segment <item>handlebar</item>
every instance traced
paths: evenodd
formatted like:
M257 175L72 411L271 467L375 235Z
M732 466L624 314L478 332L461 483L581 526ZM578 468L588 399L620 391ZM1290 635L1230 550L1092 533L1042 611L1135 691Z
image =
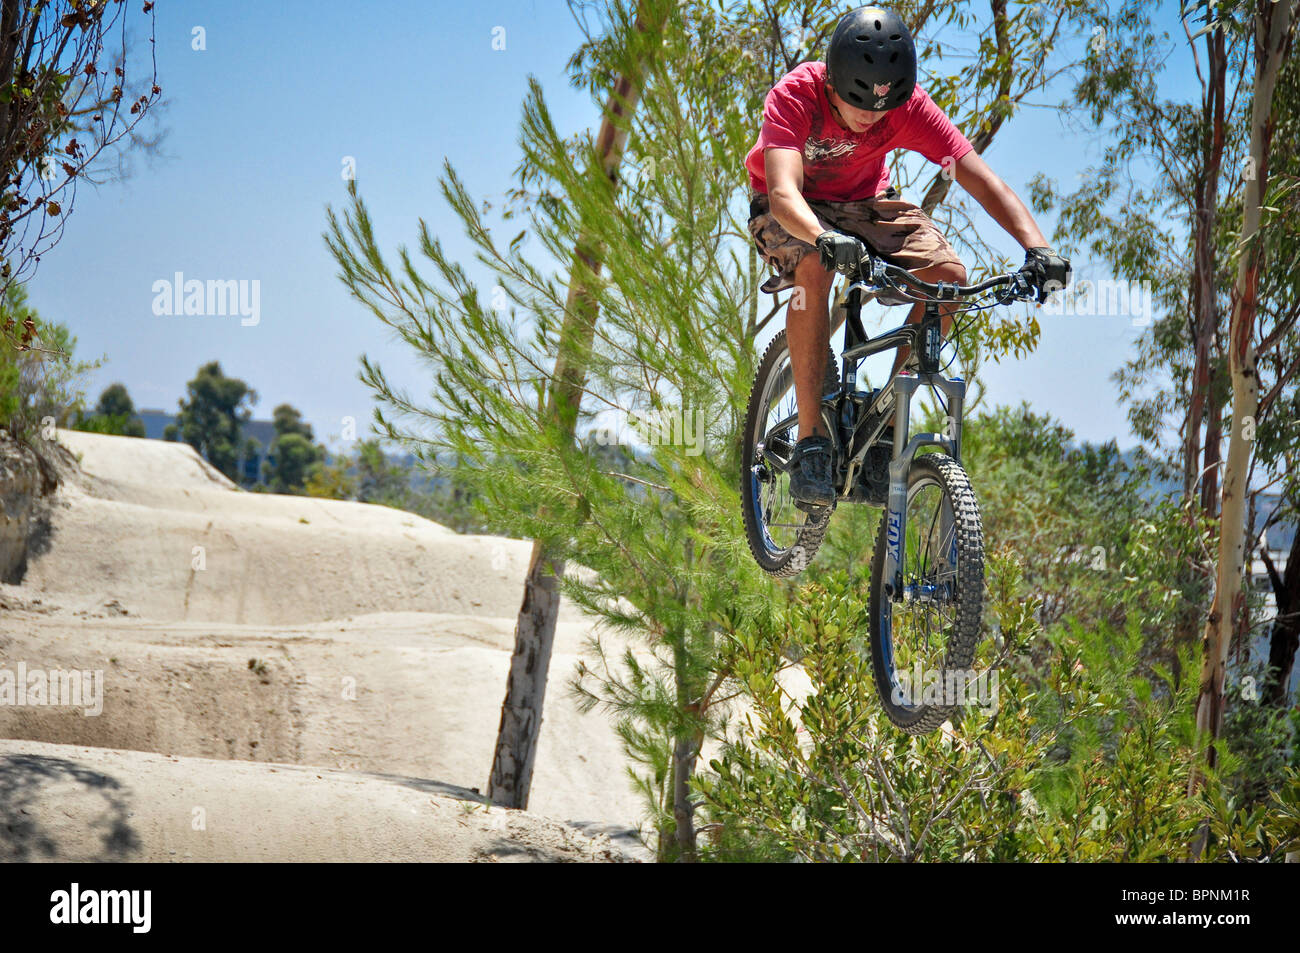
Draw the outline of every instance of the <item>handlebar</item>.
M859 263L857 280L851 280L850 288L858 284L870 291L881 291L891 287L898 292L898 282L937 301L971 297L993 289L1010 286L1007 292L996 295L999 303L1006 304L1018 299L1033 300L1036 294L1035 290L1023 274L1016 272L993 277L975 285L960 285L945 282L929 283L916 278L908 270L888 262L868 252Z

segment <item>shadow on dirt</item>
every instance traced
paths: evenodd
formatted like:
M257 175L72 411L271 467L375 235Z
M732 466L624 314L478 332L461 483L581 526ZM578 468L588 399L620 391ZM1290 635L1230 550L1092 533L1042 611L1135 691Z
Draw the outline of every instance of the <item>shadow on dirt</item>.
M0 757L0 861L69 860L60 851L60 841L71 833L77 860L125 861L140 849L139 839L128 823L129 807L126 789L118 780L69 760L35 755L10 754ZM43 825L41 817L57 813L42 801L47 798L58 798L61 831ZM91 853L91 842L98 837L99 849ZM84 818L85 828L76 830L78 818Z

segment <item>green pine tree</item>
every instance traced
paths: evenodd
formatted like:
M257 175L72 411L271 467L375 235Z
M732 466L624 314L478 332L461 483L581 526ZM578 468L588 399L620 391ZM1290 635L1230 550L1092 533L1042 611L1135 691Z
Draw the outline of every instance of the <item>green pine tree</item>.
M443 194L463 220L487 279L475 282L422 224L420 252L434 276L421 276L407 251L396 274L377 245L365 205L356 192L342 217L331 214L329 241L349 290L383 322L399 331L435 368L435 405L422 409L390 386L381 368L364 357L362 378L377 392L380 426L436 468L435 454L455 455L490 530L535 539L597 574L586 582L568 576L563 589L584 608L642 643L618 659L598 643L574 685L588 701L613 708L658 829L660 857L690 859L696 852L690 785L705 738L720 728L727 678L716 666L718 643L765 622L771 586L749 559L738 525L736 431L753 358L743 330L754 282L733 251L738 228L732 204L747 132L738 126L716 139L704 118L717 110L706 94L681 82L683 74L700 67L688 25L676 10L665 33L665 64L655 64L628 148L636 172L626 188L584 170L600 169L598 145L589 138L566 142L555 129L540 88L534 81L525 105L521 142L537 193L521 233L500 245L450 163L442 178ZM582 233L597 251L603 270L587 276L584 290L603 318L584 357L588 375L576 421L585 430L595 410L655 414L687 426L690 442L658 443L615 467L607 455L589 453L549 412L544 400L570 301L546 257L573 247ZM405 424L431 421L428 431Z
M274 409L272 421L276 435L269 450L268 459L263 462L262 470L263 478L270 490L277 493L302 493L311 470L324 458L324 448L314 443L312 427L303 420L300 411L285 402Z
M46 443L53 435L52 427L68 426L84 408L83 382L87 374L101 366L103 360L89 361L73 360L77 340L64 325L43 319L29 303L25 289L20 284L9 284L0 296L0 323L8 330L0 345L0 427L14 439L33 448L44 461Z
M86 431L136 437L145 437L145 426L136 414L134 405L125 386L120 383L114 383L103 391L91 416L79 413L74 429Z
M242 446L241 429L251 416L250 405L256 403L257 394L242 380L225 376L219 362L213 361L200 368L194 379L187 383L187 397L178 401L180 410L174 430L167 430L192 446L210 463L233 481L242 483L243 475L238 472Z

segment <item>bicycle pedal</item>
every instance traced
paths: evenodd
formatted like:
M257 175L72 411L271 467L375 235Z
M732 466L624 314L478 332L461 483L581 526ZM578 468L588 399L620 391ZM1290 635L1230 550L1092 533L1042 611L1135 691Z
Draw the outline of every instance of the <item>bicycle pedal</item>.
M832 506L808 503L794 498L793 503L796 508L808 514L814 521L819 523L829 516Z
M887 505L887 489L883 492L875 488L867 487L859 483L853 488L845 499L846 502L883 507Z

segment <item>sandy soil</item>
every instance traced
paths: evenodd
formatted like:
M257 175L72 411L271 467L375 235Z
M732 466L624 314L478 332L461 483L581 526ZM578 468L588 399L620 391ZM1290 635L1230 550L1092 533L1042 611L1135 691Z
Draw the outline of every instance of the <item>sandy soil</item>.
M81 457L81 471L70 474L57 499L48 533L37 543L21 586L0 586L0 667L103 671L103 712L96 716L49 706L0 707L0 738L158 753L178 760L114 755L98 768L161 805L155 784L174 775L177 791L193 776L231 799L239 785L272 784L262 761L423 779L468 791L486 786L529 542L459 535L437 524L384 506L240 492L186 445L59 431L60 440ZM637 826L640 811L611 722L601 714L579 714L565 688L592 624L567 603L561 614L529 811L617 835ZM230 830L193 857L258 857L253 841L235 848ZM152 826L144 854L154 860L170 841ZM25 756L30 748L0 741L0 759ZM273 781L283 787L299 775L280 767ZM284 822L293 828L292 803L280 798ZM330 793L323 801L343 810L348 798ZM330 791L352 789L328 771ZM102 755L83 746L74 763Z
M0 748L0 860L30 862L420 861L424 862L623 861L634 859L602 833L590 834L531 813L490 808L468 792L427 780L393 775L363 774L292 765L181 758L139 752L7 741Z

